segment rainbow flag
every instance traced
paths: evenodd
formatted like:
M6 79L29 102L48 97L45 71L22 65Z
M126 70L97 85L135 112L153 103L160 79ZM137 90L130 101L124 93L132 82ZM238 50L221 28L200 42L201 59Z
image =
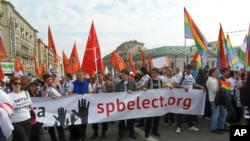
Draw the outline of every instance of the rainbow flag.
M226 39L228 50L228 63L231 69L236 70L238 66L238 68L243 68L243 64L240 60L238 56L238 54L237 56L233 48L230 40L229 35L227 35L227 39Z
M199 29L197 25L195 23L192 18L189 14L185 7L184 8L184 20L185 24L184 22L185 30L185 38L188 39L194 39L198 50L199 54L202 56L204 52L207 48L207 41L202 33Z
M201 68L202 66L202 61L198 51L197 50L193 57L193 60L196 60L198 63L198 68Z
M245 67L248 68L246 67L250 66L250 25L249 23L249 27L247 41L246 54Z
M222 81L220 81L222 93L227 95L231 95L231 86L230 82L220 80Z
M245 62L246 57L246 53L244 52L246 52L247 42L247 35L245 35L243 42L239 51L238 52L239 57L242 62Z
M207 57L205 51L206 53L207 47L207 41L206 39L195 23L192 18L189 14L185 7L184 8L184 21L185 35L185 39L194 39L197 49L200 55L201 57L202 55L203 64L206 64L207 60Z
M220 27L219 34L217 44L217 66L219 69L223 68L228 67L228 64L227 61L228 63L227 59L228 61L227 56L228 53L227 48L228 50L227 44L223 30L221 25L220 23Z

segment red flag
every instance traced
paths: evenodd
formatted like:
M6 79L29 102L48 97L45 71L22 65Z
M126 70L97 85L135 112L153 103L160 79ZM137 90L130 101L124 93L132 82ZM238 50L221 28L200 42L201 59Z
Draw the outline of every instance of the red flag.
M143 51L141 51L140 57L142 62L142 66L145 67L146 65L145 60L145 56Z
M38 62L35 52L34 55L34 62L35 66L33 67L35 67L35 71L37 75L40 75L38 63Z
M85 51L82 63L82 69L85 73L90 74L92 74L93 70L96 70L96 68L98 72L104 74L104 68L101 56L100 48L97 36L95 29L94 23L92 22L89 34Z
M0 36L0 60L5 59L3 58L7 57L6 50L5 49L1 35Z
M4 80L5 75L1 64L0 62L0 80Z
M69 64L69 59L63 50L63 62L64 72L67 73L67 71Z
M167 54L166 54L165 58L166 56L166 66L170 66L169 67L171 66L171 62Z
M76 74L80 69L80 63L78 53L75 42L71 53L71 55L69 61L69 67L67 69L67 73Z
M54 41L53 36L49 25L48 30L48 47L51 48L54 55L54 63L57 67L58 65L59 59L57 53Z
M217 49L217 66L220 70L222 68L226 68L228 67L227 58L227 46L225 36L221 25L220 23L219 36L218 34Z
M134 75L136 74L136 70L133 59L131 53L129 53L129 58L130 68Z
M149 60L149 70L150 70L154 67L152 59L152 56L150 54L148 58Z
M115 67L116 68L121 71L122 70L126 68L126 63L125 63L123 58L115 51L113 51L111 59L111 65Z

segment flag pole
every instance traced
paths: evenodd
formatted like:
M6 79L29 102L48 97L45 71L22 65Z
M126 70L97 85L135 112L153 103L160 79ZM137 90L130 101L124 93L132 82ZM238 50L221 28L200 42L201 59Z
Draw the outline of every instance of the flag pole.
M188 61L186 59L186 33L185 20L185 14L186 13L184 11L184 61L185 65L184 64L184 69L186 64L187 65L185 62ZM184 10L185 11L185 6L184 5Z
M96 46L94 46L94 51L95 63L96 75L98 75L97 67L97 63L96 52ZM98 82L98 76L96 77L97 79Z

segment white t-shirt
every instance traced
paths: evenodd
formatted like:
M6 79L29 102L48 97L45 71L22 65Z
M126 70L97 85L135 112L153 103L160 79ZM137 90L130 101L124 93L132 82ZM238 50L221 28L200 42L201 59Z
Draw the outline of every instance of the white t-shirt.
M97 86L97 93L104 93L104 91L102 87L102 84L98 83ZM105 86L105 82L103 82L104 87Z
M63 88L65 92L72 92L74 88L74 86L72 82L66 82L63 84Z
M28 92L22 91L21 92L17 94L17 93L12 92L8 94L12 103L13 107L13 114L12 121L13 123L18 122L24 121L31 118L30 113L30 107L29 107L32 103L31 99Z
M195 82L195 80L191 73L189 74L187 74L185 73L184 79L181 85L187 86L189 90L190 89L193 89L193 85Z
M139 84L144 86L145 85L146 85L148 81L150 78L151 77L147 74L143 76L140 81Z
M96 87L96 83L89 83L88 87L88 91L89 93L93 93L93 91L94 91Z
M235 89L237 84L235 79L231 77L228 79L228 83L229 81L231 85L231 95L234 95L234 89Z
M170 84L177 83L176 77L172 77L168 78L167 76L164 76L162 80L163 84Z

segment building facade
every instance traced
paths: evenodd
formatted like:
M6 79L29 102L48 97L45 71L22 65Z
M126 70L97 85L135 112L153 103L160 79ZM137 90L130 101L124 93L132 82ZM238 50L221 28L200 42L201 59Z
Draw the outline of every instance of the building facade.
M24 75L27 75L35 77L36 76L34 62L34 55L36 55L38 62L39 67L44 62L47 70L49 65L54 66L54 55L52 51L42 40L43 39L38 39L38 31L31 25L16 11L14 6L8 1L0 0L0 33L3 40L4 46L8 57L2 60L3 64L8 67L8 72L7 70L6 75L8 75L14 71L14 67L11 72L9 70L9 66L13 66L14 58L16 57L21 59L24 65L25 69ZM63 72L62 60L59 56L59 63L57 68L53 67L53 71L59 73Z
M131 46L127 47L127 43L131 42L132 41L128 41L123 43L116 48L118 54L123 58L127 65L127 69L130 70L130 67L128 61L128 57L127 53L130 52L132 55L135 66L138 71L139 71L142 66L142 62L140 57L141 51L144 51L144 55L147 68L149 63L149 55L151 55L152 59L160 58L166 56L167 54L171 63L170 67L173 69L177 67L178 67L182 70L183 70L185 65L193 60L194 55L197 51L197 50L196 46L168 46L156 47L152 49L149 49L145 48L143 43L137 42L141 44L137 44L139 45L132 44ZM211 67L216 67L217 65L217 55L216 42L210 42L209 44L208 42L207 53L207 65ZM112 53L111 53L103 58L104 66L107 66L110 71L112 66L111 66L110 62ZM239 46L234 48L236 55L240 48ZM138 46L142 47L140 51L138 51Z
M0 13L0 19L1 17L0 24L0 33L2 37L6 52L8 57L1 61L13 62L15 57L20 58L21 58L25 68L25 74L30 75L34 74L34 70L33 53L34 53L36 48L37 48L37 35L38 31L34 28L16 11L14 6L9 2L2 0L1 0Z

